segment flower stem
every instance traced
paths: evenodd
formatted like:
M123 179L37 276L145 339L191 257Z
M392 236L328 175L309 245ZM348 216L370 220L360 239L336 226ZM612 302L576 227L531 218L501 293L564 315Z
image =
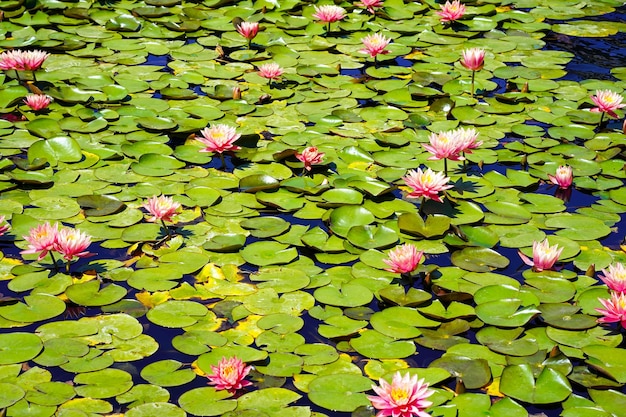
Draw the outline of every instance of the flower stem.
M227 166L226 165L223 153L220 153L221 165L221 169L223 169Z
M474 97L475 85L475 71L472 71L471 86L471 95L472 99Z
M447 158L444 158L444 175L447 176Z
M59 272L58 266L54 257L52 251L49 251L50 256L54 267L56 272Z
M601 127L603 122L603 117L604 119L605 112L601 112L601 117L598 127Z
M161 221L162 225L166 232L169 240L170 238L171 240L171 233L169 229L166 225L163 219L161 219Z
M68 260L66 264L66 272L69 276L70 268L70 262L72 261Z

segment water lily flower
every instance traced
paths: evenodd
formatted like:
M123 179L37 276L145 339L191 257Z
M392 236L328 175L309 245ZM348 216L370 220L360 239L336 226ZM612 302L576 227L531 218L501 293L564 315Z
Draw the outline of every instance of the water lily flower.
M459 19L465 14L466 8L459 0L455 0L451 2L447 0L444 5L440 5L441 11L436 12L440 17L440 21L443 23L451 22Z
M609 90L596 90L596 94L590 97L596 106L598 106L591 109L592 112L602 112L601 120L600 122L601 124L605 113L610 115L612 117L616 118L618 117L614 110L622 108L626 106L626 104L622 104L623 98L624 97L619 94Z
M153 196L140 206L145 209L153 216L146 220L150 222L165 221L172 222L172 217L176 215L178 210L181 206L181 204L174 201L172 197L164 196Z
M403 376L397 371L393 376L391 385L382 378L379 381L380 386L373 385L372 388L378 395L368 397L374 407L379 410L375 417L383 417L387 416L400 417L431 417L424 410L432 405L432 402L427 400L435 391L428 389L428 383L424 382L424 379L418 379L416 374L412 378L408 372Z
M622 293L626 293L626 267L621 263L617 263L609 265L608 270L603 268L602 273L605 274L599 276L602 281L608 286L608 288L614 291Z
M375 7L380 7L384 4L382 0L363 0L360 2L356 3L356 5L361 7L365 7L369 13L374 14L375 12Z
M462 160L461 151L465 144L461 139L458 131L450 130L452 131L445 131L437 133L430 133L429 140L430 144L423 144L423 147L433 155L428 158L428 160L433 160L448 159L456 161L457 160Z
M571 166L559 166L556 171L555 175L548 175L548 177L552 183L559 186L559 188L565 189L571 186L573 179L573 172Z
M241 21L236 27L237 32L241 35L248 40L248 44L256 36L259 30L259 22L251 22Z
M9 223L8 222L5 224L0 226L0 236L4 235L11 227ZM5 221L5 216L0 216L0 224L4 223Z
M54 249L62 255L68 262L68 268L70 262L74 256L81 258L94 255L86 250L91 243L91 237L87 234L76 229L65 227L58 231L57 239L54 245Z
M29 94L24 98L23 102L33 110L38 111L47 108L50 103L52 102L52 98L50 96L42 94Z
M519 251L518 253L524 263L530 266L532 266L534 271L538 272L551 269L558 259L563 249L557 245L551 246L546 238L544 241L540 242L534 241L533 246L533 258L532 260Z
M619 322L622 327L626 329L626 293L613 291L615 292L611 292L611 299L598 298L599 302L604 306L604 309L596 308L596 310L604 316L597 320L598 323L608 323Z
M29 244L27 249L20 252L20 254L29 254L40 253L36 261L40 261L50 252L53 259L52 251L57 241L59 232L57 223L51 225L47 222L30 229L28 236L22 236Z
M330 32L330 27L331 23L342 20L346 15L346 10L340 6L332 5L324 5L320 6L314 6L315 12L312 16L317 19L328 24L327 29L327 33Z
M361 39L365 47L358 52L360 52L368 54L375 59L378 54L387 54L390 52L385 49L388 45L392 39L386 37L381 34L377 33L375 34L368 35Z
M212 374L207 375L209 385L214 385L217 390L227 390L232 393L241 388L252 385L252 383L244 379L253 367L247 366L238 358L235 356L230 358L223 357L219 362L217 366L211 365Z
M285 71L276 63L267 63L258 67L259 70L258 73L261 77L268 79L271 84L271 80L278 79Z
M481 48L472 48L462 51L462 57L460 63L466 68L472 71L471 88L471 95L473 98L475 89L474 87L475 83L475 72L483 68L484 64L485 50Z
M462 54L462 58L460 62L464 67L473 71L477 71L483 68L484 64L485 50L481 48L471 48L463 51Z
M410 170L403 178L406 184L413 189L407 196L410 198L417 198L422 197L427 199L431 199L438 202L443 202L438 193L453 187L448 184L449 178L440 172L436 173L429 168L424 171L419 168L416 170Z
M401 245L395 248L388 253L388 259L383 259L383 262L387 264L390 268L385 268L386 271L403 274L411 272L417 267L423 256L424 251L418 251L414 245L406 243L408 244Z
M44 61L48 58L49 54L40 50L27 51L17 50L11 50L0 53L0 70L14 70L21 71L28 70L33 71L39 69L42 65Z
M483 143L482 141L478 141L478 137L479 133L475 128L459 128L454 131L458 137L459 147L461 152L467 153L471 153L472 150L480 147Z
M325 153L319 151L317 147L312 146L304 149L301 154L296 152L295 156L297 159L304 163L304 169L307 171L311 171L313 164L319 164L323 159Z
M216 124L212 126L205 128L200 132L201 136L195 138L207 146L199 152L208 152L221 153L232 150L238 150L241 148L233 144L241 135L237 133L235 128L222 124Z

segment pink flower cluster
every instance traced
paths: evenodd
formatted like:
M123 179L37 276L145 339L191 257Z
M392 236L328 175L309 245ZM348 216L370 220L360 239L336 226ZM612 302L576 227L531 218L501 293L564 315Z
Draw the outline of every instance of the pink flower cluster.
M48 58L49 54L40 50L27 51L17 50L11 50L0 53L0 70L16 70L20 71L29 70L36 70L40 68L45 60Z
M59 229L58 222L51 226L48 221L31 229L28 236L22 236L29 244L27 249L20 252L22 254L30 254L39 253L37 260L42 260L49 252L54 251L58 252L65 259L69 262L75 257L84 258L94 255L86 250L91 243L91 238L88 234L72 228L66 227Z
M462 153L471 153L472 150L482 145L482 141L477 141L478 133L474 128L458 128L458 129L436 133L432 133L429 137L430 145L423 145L426 150L433 155L427 159L434 160L446 159L453 160L464 160Z
M235 392L239 389L252 385L251 381L244 380L252 368L251 366L246 366L240 359L234 356L230 358L223 357L219 362L217 366L211 365L212 373L207 375L209 385L213 385L218 390L226 390L231 393Z
M435 391L428 389L428 384L422 379L418 379L417 375L411 376L407 372L403 377L398 371L393 375L391 384L381 378L379 381L379 386L373 385L372 388L377 395L368 397L374 407L379 410L375 417L384 417L388 416L399 417L432 417L424 410L432 405L432 402L427 400Z
M552 269L562 252L563 248L559 248L559 245L550 246L547 238L541 242L534 241L533 246L533 258L532 260L521 252L518 252L523 262L528 265L533 267L533 271L539 272Z
M602 273L605 275L600 275L600 279L607 285L610 291L610 299L599 298L599 302L603 305L604 309L599 308L595 309L604 316L596 320L600 323L608 323L619 322L622 327L626 329L626 267L621 263L609 265L608 270L603 268Z

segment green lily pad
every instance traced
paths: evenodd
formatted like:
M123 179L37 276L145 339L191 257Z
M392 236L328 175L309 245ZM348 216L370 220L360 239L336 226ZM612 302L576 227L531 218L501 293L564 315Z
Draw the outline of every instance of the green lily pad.
M233 410L237 407L237 400L228 400L233 395L224 390L219 391L212 387L202 387L193 389L186 392L181 395L178 401L182 409L193 415L200 416L219 416Z
M83 157L80 145L73 138L62 136L55 136L51 134L52 138L41 140L32 144L28 150L28 158L31 162L38 158L44 158L52 165L57 165L58 162L63 162L70 163L80 161Z
M249 244L240 251L242 257L248 262L254 265L263 266L289 263L295 259L298 255L297 250L289 245L281 244L277 242L265 242L262 241Z
M504 268L510 263L509 259L501 255L494 250L487 248L473 247L469 247L453 253L451 259L454 265L467 270L477 272L488 272L497 268Z
M161 326L171 328L180 328L190 326L196 323L207 314L207 310L205 306L197 302L182 300L169 300L156 306L147 312L147 318L152 322Z
M133 385L131 375L123 370L115 369L105 369L98 371L78 374L74 379L74 383L78 384L75 388L77 394L85 397L98 398L110 398L128 391Z
M433 367L442 368L448 371L451 375L456 377L463 381L464 387L472 389L479 388L484 386L491 380L491 372L487 360L483 359L477 359L461 356L449 354L445 354L443 357L432 362L429 367Z
M124 288L115 284L111 284L101 287L100 282L96 281L91 281L80 284L75 284L68 287L65 291L66 296L73 302L78 305L87 306L103 306L117 302L125 296L127 292Z
M0 350L2 354L0 357L0 365L11 364L25 362L32 359L37 356L43 347L43 343L39 337L30 333L12 332L14 333L0 334Z
M23 398L25 394L24 390L17 385L9 383L0 383L0 407L6 408L12 405Z
M571 385L565 376L549 367L545 367L536 379L533 375L530 365L512 365L505 368L502 374L500 385L500 391L507 395L519 400L534 404L545 404L556 403L564 400L569 396L572 391Z
M35 294L24 297L24 303L20 302L10 305L0 306L0 316L6 319L18 322L35 322L49 319L57 316L63 313L66 307L64 302L60 299L54 296L45 294Z
M370 405L369 401L363 392L371 389L372 381L364 376L343 373L319 376L309 383L308 387L309 391L309 398L315 405L342 412L352 412L361 407Z
M349 229L347 236L348 241L355 246L366 249L373 249L389 247L398 241L398 235L393 229L383 226L365 225L360 226L354 226Z
M414 354L416 350L416 346L412 341L396 340L396 338L387 336L374 330L365 330L356 338L350 339L350 345L360 354L366 357L377 359L396 359L408 357Z
M186 384L195 379L196 375L191 369L180 369L184 364L174 360L169 359L155 362L149 364L144 367L141 372L141 377L153 384L163 387L179 386Z

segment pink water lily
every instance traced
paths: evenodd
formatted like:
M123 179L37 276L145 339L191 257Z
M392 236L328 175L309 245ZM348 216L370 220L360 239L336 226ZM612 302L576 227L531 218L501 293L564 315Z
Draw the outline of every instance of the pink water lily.
M465 14L466 8L459 0L455 0L451 2L447 0L444 5L440 5L441 11L436 12L440 17L440 21L444 23L451 22L459 19Z
M3 224L1 224L5 222L5 216L3 215L4 216L0 216L0 236L4 235L11 227L9 223Z
M471 48L469 49L465 49L462 53L462 57L460 61L461 65L468 69L472 71L471 86L471 96L474 97L475 87L475 72L480 70L484 67L485 50L481 48Z
M384 1L380 0L363 0L360 2L356 3L357 6L364 7L369 13L374 14L375 12L375 8L380 7L382 7Z
M232 393L241 388L252 385L250 381L244 380L252 368L251 366L247 366L238 358L235 356L230 358L223 357L219 362L217 366L211 365L212 373L207 375L209 385L213 385L218 390L227 390Z
M607 285L609 289L615 291L615 292L626 293L626 267L621 263L617 263L609 265L608 269L603 269L601 273L605 274L598 277Z
M47 108L50 103L52 102L52 98L50 96L42 94L29 94L24 98L23 102L33 110L38 111Z
M172 197L165 196L161 196L154 196L148 199L141 207L147 210L152 216L146 220L150 222L165 221L171 222L174 215L176 215L182 204L174 201Z
M58 238L58 224L51 225L47 222L38 225L35 227L30 229L28 236L22 236L29 244L27 249L20 252L22 254L30 254L39 253L37 260L41 261L49 252L53 250Z
M460 151L466 153L472 153L472 150L477 148L481 146L484 142L478 140L479 132L474 128L459 128L455 130L455 134L457 135L459 144Z
M266 63L259 66L258 70L258 74L262 77L267 79L271 81L271 80L278 79L285 71L276 63Z
M33 71L39 69L42 65L44 61L48 58L49 54L43 51L39 50L26 51L20 50L11 50L0 53L0 70L16 70L20 71L29 70Z
M364 47L360 52L368 54L375 59L378 54L387 54L390 52L385 49L392 40L379 33L375 34L367 35L362 40Z
M411 272L417 267L423 256L424 251L418 251L414 245L408 243L396 247L388 253L388 259L383 259L383 262L387 264L390 268L385 268L386 271L403 274Z
M257 34L259 30L259 22L250 22L242 21L235 27L238 33L249 41L251 41Z
M559 166L556 171L554 176L549 174L548 175L549 180L554 184L559 186L559 188L565 189L571 186L573 179L573 172L571 166Z
M205 145L206 147L199 152L209 152L220 153L233 150L238 150L241 148L233 144L241 135L237 133L235 128L224 124L216 124L201 130L201 136L196 136L196 139Z
M590 97L596 106L598 106L591 109L592 112L600 112L608 114L612 117L617 118L618 116L615 112L615 110L625 107L626 105L622 103L624 97L619 94L609 90L596 90L596 94Z
M603 305L604 309L596 308L596 311L604 315L596 321L600 323L608 323L619 322L622 328L626 328L626 293L613 291L611 295L610 299L598 298L599 302Z
M325 154L325 153L319 151L317 147L312 146L306 148L300 153L296 153L295 156L297 159L304 163L304 169L307 171L311 171L312 165L321 163Z
M546 238L543 242L534 241L533 246L533 258L532 260L521 252L518 253L524 263L530 266L532 266L534 271L539 272L552 269L554 265L557 261L563 250L564 249L556 245L551 246Z
M483 68L485 55L485 50L481 48L472 48L466 49L462 52L462 57L460 63L466 68L473 71L477 71Z
M458 131L444 131L437 133L430 133L429 140L430 144L423 144L423 147L433 155L428 158L428 160L434 160L447 159L456 161L457 160L462 160L461 152L465 146L465 142L461 138Z
M410 198L417 198L422 197L426 199L431 199L438 202L442 202L442 200L438 193L453 187L448 184L449 178L440 172L433 172L429 167L424 171L419 168L416 170L411 170L402 178L408 186L412 188L412 191L406 196Z
M54 245L54 249L58 252L69 262L75 257L79 257L80 258L92 256L94 254L87 251L87 249L91 243L91 238L89 235L74 228L65 227L58 231L57 239Z
M346 10L340 6L332 5L324 5L320 6L314 6L315 12L312 17L317 19L322 22L327 23L327 33L330 32L330 24L334 22L342 20L346 15Z
M384 417L388 416L397 417L431 417L424 410L432 405L432 402L427 400L435 392L428 389L428 384L422 379L418 379L417 375L411 376L407 372L403 377L398 370L393 376L391 384L381 378L379 381L379 386L373 385L372 388L378 395L368 397L374 407L379 410L375 417Z

